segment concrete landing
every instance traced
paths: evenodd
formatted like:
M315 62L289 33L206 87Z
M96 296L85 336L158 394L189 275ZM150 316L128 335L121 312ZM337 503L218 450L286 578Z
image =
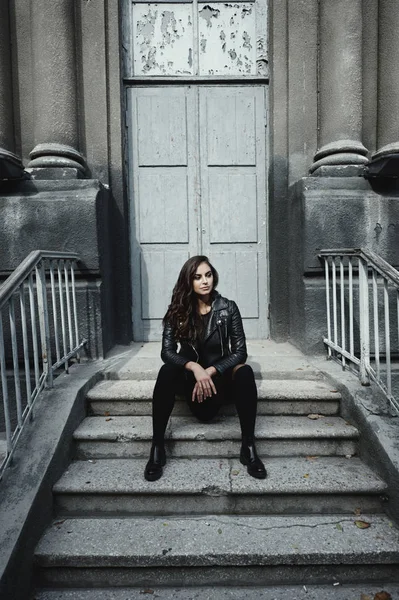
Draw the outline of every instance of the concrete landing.
M321 379L321 373L310 364L309 358L289 343L277 343L271 340L247 340L248 360L258 378L269 379ZM159 369L163 364L160 357L161 342L147 342L145 343L132 343L129 347L117 346L107 358L108 365L105 370L105 378L126 380L133 379L140 380L155 379Z

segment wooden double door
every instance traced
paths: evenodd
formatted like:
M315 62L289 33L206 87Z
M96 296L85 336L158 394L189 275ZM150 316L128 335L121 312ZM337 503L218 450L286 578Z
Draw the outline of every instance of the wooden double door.
M183 262L195 254L206 254L221 276L218 288L221 294L236 301L243 317L247 338L266 338L268 334L268 294L266 140L266 85L219 84L205 84L133 86L127 89L128 164L131 241L132 295L134 340L142 341L160 340L162 331L161 322L170 300L173 287Z

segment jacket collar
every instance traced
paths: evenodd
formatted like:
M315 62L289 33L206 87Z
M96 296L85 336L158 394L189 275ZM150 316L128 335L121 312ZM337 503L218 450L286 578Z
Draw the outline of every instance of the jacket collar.
M216 311L224 309L228 307L228 305L226 299L222 297L219 293L215 291L214 294L214 298L212 304L212 311Z
M219 293L215 291L213 297L211 309L211 314L207 324L206 333L205 331L204 341L208 339L213 333L217 327L217 321L216 312L228 307L226 299L222 297Z

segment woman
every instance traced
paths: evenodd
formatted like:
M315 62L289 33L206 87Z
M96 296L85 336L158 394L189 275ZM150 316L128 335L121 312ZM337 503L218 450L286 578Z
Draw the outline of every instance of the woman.
M174 405L176 392L183 389L191 411L201 421L209 421L217 414L225 398L232 397L237 409L240 422L242 437L240 460L251 476L261 479L266 478L266 470L256 451L254 440L257 400L257 391L252 368L245 364L247 356L246 343L240 314L236 304L217 293L218 275L206 256L193 256L183 265L172 295L172 299L163 321L164 326L161 357L165 364L160 368L153 395L153 437L150 457L145 469L145 480L154 481L161 477L166 460L164 441L165 430ZM178 342L181 348L177 353Z

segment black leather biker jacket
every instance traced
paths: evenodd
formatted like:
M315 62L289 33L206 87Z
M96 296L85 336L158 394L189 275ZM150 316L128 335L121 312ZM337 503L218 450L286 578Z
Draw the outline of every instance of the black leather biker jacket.
M181 341L179 351L171 326L166 323L163 333L161 357L164 362L178 365L183 367L189 361L199 362L204 368L214 366L219 374L223 374L226 370L246 361L247 357L246 342L240 312L235 302L223 297L215 292L214 298L211 309L211 314L208 322L200 356L196 345L185 341Z

